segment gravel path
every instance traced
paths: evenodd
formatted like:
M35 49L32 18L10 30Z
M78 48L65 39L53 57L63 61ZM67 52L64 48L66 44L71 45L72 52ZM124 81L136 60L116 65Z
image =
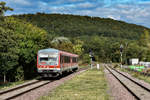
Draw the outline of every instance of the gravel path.
M126 88L113 76L110 72L105 69L104 71L105 73L106 78L108 82L109 88L109 93L111 96L113 100L137 100L133 97L135 96L132 96L132 94L130 94Z
M66 81L70 80L71 79L75 76L85 71L86 70L82 70L82 71L77 72L70 75L62 78L59 80L55 80L55 81L48 84L44 86L31 91L27 93L13 99L11 100L35 100L42 96L46 95L54 89L65 82Z

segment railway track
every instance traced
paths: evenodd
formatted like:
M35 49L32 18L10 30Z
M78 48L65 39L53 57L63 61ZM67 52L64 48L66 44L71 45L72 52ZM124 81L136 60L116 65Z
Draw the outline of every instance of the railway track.
M20 86L18 86L14 88L3 91L0 92L0 100L8 100L16 97L28 92L35 89L47 84L51 82L52 81L45 81L39 80L35 80L35 81L25 84L24 84Z
M119 81L132 95L138 100L150 100L150 88L147 87L143 85L129 77L119 71L116 70L112 68L107 65L105 65L105 68Z
M7 100L15 98L30 91L43 86L52 82L55 82L55 80L44 80L38 79L40 80L35 80L22 84L10 89L2 91L0 91L0 100ZM77 72L74 73L85 71L83 70L87 70L84 68L79 69ZM64 77L66 77L65 75Z

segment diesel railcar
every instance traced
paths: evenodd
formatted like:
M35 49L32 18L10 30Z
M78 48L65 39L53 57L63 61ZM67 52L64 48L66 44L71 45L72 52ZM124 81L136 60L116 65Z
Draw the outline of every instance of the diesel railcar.
M63 74L64 72L75 71L78 69L78 55L63 51L51 48L47 48L49 49L43 49L38 51L37 58L37 70L39 74L43 77L56 77Z

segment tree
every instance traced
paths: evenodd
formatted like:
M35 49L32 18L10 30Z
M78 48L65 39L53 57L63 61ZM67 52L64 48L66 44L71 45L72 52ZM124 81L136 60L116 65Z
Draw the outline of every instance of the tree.
M7 4L4 2L0 2L0 17L5 15L4 14L4 13L9 10L12 11L13 11L13 9L9 7L5 6Z
M1 75L7 76L7 80L8 79L11 81L17 81L24 78L27 79L32 77L36 75L36 61L37 51L40 49L45 48L46 39L47 33L43 30L36 27L31 24L18 19L12 18L14 17L6 17L0 24L0 66L1 64L0 71Z
M141 46L150 47L150 38L149 31L145 29L143 34L141 34L139 41L139 45Z
M149 29L144 27L126 23L125 22L117 21L110 19L99 18L83 16L70 15L58 14L50 14L39 13L35 14L29 14L19 15L15 15L15 17L21 19L21 20L25 20L45 30L50 34L56 34L58 38L60 36L70 37L70 38L74 37L78 37L86 35L91 36L95 35L109 37L122 38L131 39L135 39L135 40L139 39L140 35L143 31L143 29L150 31Z
M129 43L128 48L126 51L126 57L128 60L132 58L139 58L140 61L144 60L145 57L146 59L146 55L147 51L146 48L138 45L137 44L136 42L131 42L133 43Z
M16 40L17 38L15 34L11 31L7 29L7 30L4 29L0 27L0 65L1 65L0 69L0 73L3 74L4 78L4 84L6 81L6 76L11 69L13 69L13 67L18 65L18 57L19 59L18 54L19 53Z
M12 31L4 30L6 29L1 28L0 31L0 39L1 37L0 45L0 49L1 51L0 56L1 60L0 58L1 62L0 61L1 66L1 70L0 70L1 72L4 76L4 84L6 81L6 75L9 70L12 69L13 66L17 65L17 62L13 60L15 59L18 59L18 57L16 53L17 53L15 49L15 42L12 38L14 38L14 33L13 35ZM4 2L0 2L0 20L3 20L4 13L9 10L12 11L13 11L13 9L9 7L5 6L7 4ZM14 48L12 48L13 46ZM12 53L14 54L11 54Z
M69 39L70 38L64 37L57 37L53 39L51 43L53 48L56 48L57 49L66 51L71 52L73 53L73 49L71 48L73 48L73 44L72 43Z
M73 49L74 53L80 55L82 54L84 50L83 46L84 42L78 39L77 38L74 42Z
M114 43L110 44L110 53L109 54L112 55L110 56L111 57L111 59L113 62L120 62L120 49L119 48L120 48L120 43L119 42L114 42ZM108 53L108 52L107 52Z

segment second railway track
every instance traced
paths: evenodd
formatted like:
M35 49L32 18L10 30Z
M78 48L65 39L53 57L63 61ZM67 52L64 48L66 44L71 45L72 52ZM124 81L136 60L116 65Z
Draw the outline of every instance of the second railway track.
M136 99L141 100L150 100L150 89L134 80L118 71L112 68L107 65L105 65L105 67L116 79L117 77L117 81L118 79L120 83L133 95Z

